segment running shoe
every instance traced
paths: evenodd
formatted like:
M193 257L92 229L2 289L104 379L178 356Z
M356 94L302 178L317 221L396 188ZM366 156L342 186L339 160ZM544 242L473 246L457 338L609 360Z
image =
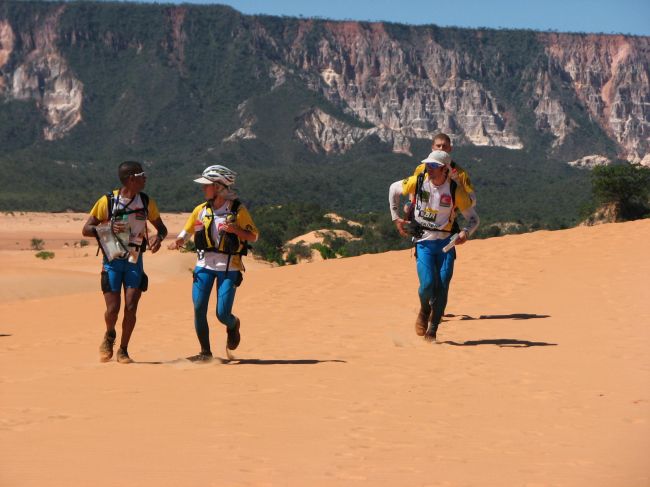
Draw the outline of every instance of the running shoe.
M422 307L421 307L417 316L415 324L415 331L418 336L424 336L426 332L427 328L427 323L429 318L430 312L430 307L428 310Z
M240 342L240 331L239 333L240 326L240 322L239 318L236 318L236 322L234 328L227 328L227 349L231 350L235 350L238 346Z
M116 338L116 334L115 330L112 330L112 333L107 331L104 336L104 338L99 348L100 356L100 361L105 362L110 361L113 356L113 351L114 343Z
M133 363L133 361L129 356L127 351L120 347L117 352L116 357L118 363L124 364L128 364Z
M429 323L428 327L424 336L425 340L428 341L436 341L436 337L437 333L438 325L434 325L433 323Z
M212 361L213 357L212 353L209 351L202 351L198 354L187 358L190 362L204 363Z

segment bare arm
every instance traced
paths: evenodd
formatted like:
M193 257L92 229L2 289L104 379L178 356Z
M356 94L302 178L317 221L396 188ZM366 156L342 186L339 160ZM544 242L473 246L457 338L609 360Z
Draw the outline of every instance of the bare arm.
M94 216L90 215L88 219L84 225L82 229L82 235L86 237L96 237L95 228L101 222Z
M402 193L402 181L395 181L389 188L389 206L392 220L395 224L397 230L401 236L408 237L409 235L404 229L405 220L399 217L398 210Z
M459 233L458 241L456 241L456 245L462 245L469 237L478 228L480 221L479 217L474 207L470 207L470 208L461 212L466 220L467 224Z
M160 217L156 219L151 221L151 222L156 229L158 233L154 238L149 240L149 247L152 253L156 253L160 248L162 242L167 235L167 229Z

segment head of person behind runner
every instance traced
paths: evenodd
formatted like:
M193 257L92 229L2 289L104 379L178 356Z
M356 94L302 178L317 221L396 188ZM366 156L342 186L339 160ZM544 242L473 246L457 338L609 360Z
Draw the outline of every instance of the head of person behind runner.
M451 158L449 154L442 150L433 150L428 156L428 157L420 162L424 163L429 178L434 184L438 185L443 183L447 176L446 167L451 163Z
M232 199L236 198L236 194L232 187L235 183L237 174L233 171L226 167L221 165L213 165L206 168L203 172L201 177L193 181L202 185L207 200L212 200L217 197L221 197L225 199Z
M146 182L146 175L140 163L136 161L123 161L118 168L118 176L123 186L137 192L141 191L144 187Z
M452 150L451 139L447 134L443 133L439 133L434 136L432 143L432 148L431 146L432 151L441 150L449 154Z

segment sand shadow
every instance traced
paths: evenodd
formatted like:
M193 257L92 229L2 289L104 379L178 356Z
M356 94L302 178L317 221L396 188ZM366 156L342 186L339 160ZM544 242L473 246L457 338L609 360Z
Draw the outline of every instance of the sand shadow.
M325 360L311 359L244 359L246 358L239 359L235 357L231 360L226 359L222 359L223 364L224 363L239 365L312 365L322 363L347 363L347 361L338 359Z
M204 365L216 363L238 365L311 365L330 362L339 363L348 363L344 360L334 359L329 360L307 359L253 359L237 358L229 359L215 356L212 360L203 362L193 361L189 357L185 357L164 361L134 361L133 364L150 365L171 365L185 363L190 363L200 365Z
M467 346L490 345L496 345L500 347L521 348L525 348L539 346L557 346L557 343L535 342L525 340L509 339L486 339L482 340L473 340L462 342L447 341L437 342L440 344L445 344L455 346Z
M551 315L532 314L526 313L513 313L511 314L487 315L481 315L478 317L474 317L469 315L459 314L458 315L452 314L445 314L444 317L447 318L460 318L460 321L471 320L478 320L501 319L506 319L521 320L534 319L547 318Z
M13 335L10 334L0 334L0 337L9 337Z

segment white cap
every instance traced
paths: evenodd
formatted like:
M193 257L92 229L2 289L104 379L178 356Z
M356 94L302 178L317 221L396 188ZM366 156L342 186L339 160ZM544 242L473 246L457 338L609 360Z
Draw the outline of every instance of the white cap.
M427 158L420 162L427 164L441 167L447 165L451 164L451 156L447 152L440 150L434 150L429 154Z

